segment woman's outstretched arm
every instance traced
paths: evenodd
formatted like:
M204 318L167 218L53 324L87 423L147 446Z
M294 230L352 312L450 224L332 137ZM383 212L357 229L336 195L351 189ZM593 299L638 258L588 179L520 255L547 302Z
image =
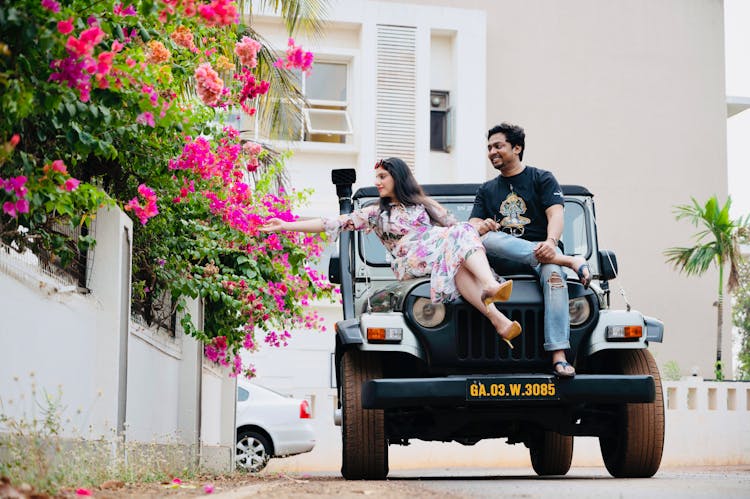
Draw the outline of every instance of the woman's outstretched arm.
M260 228L260 232L268 232L291 231L313 233L319 233L325 230L322 219L318 218L290 222L275 218L270 218Z

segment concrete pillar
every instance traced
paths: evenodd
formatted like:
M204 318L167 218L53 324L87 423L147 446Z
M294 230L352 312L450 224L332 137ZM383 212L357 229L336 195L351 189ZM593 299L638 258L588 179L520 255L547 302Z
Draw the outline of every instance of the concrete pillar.
M93 408L94 420L100 422L104 427L99 430L107 433L112 429L116 429L118 434L122 432L126 414L128 325L130 314L130 298L132 239L132 221L117 207L101 208L97 213L95 222L94 233L96 244L88 256L92 259L89 287L97 303L95 343L94 372L100 398Z
M201 401L201 374L203 351L202 344L194 338L184 334L180 325L180 317L178 317L177 326L181 339L181 347L182 355L179 368L178 393L178 432L181 439L185 444L198 446L200 439ZM191 315L194 325L198 328L203 328L203 310L200 299L189 299L185 311Z

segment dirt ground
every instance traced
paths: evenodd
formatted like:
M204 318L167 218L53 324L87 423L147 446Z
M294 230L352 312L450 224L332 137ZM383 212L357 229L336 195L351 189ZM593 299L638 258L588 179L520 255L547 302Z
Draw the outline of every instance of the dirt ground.
M431 493L412 484L387 481L372 481L348 482L339 476L323 477L313 477L300 473L270 473L261 475L250 475L236 474L224 476L200 477L184 481L180 484L170 483L148 483L126 484L112 481L90 489L91 497L104 499L145 498L181 498L201 496L213 499L235 499L272 495L277 499L296 498L325 498L330 497L359 498L365 496L392 499L407 497L450 498L451 495ZM50 497L46 495L38 495L26 487L16 484L4 484L11 488L0 487L0 499L41 499ZM85 498L72 489L61 491L60 498Z

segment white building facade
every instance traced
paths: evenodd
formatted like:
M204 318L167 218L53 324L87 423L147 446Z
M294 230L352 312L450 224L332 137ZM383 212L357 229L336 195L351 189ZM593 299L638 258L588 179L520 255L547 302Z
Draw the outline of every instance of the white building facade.
M339 209L329 173L333 168L356 168L359 186L371 185L375 160L396 155L408 161L421 183L482 182L496 175L486 158L486 130L504 120L523 126L527 133L526 163L552 171L561 183L586 185L596 196L600 247L616 251L621 275L611 283L613 307L622 308L626 303L665 322L665 342L650 347L659 365L677 366L681 375L712 378L716 341L716 288L719 273L713 269L700 278L683 276L666 263L663 253L669 247L690 245L694 227L674 219L673 206L727 194L726 143L727 111L724 82L723 3L709 0L605 2L598 0L549 1L435 0L387 1L334 1L322 39L294 38L316 55L308 96L312 107L337 111L335 119L324 120L313 111L299 127L298 140L269 142L273 146L295 152L287 164L293 187L314 189L310 204L298 213L304 216L333 215ZM331 414L336 401L332 380L333 323L341 318L340 304L318 304L319 313L328 320L328 331L298 331L284 353L265 348L245 359L256 364L261 384L311 399L315 421L323 435L313 454L339 453L340 442L331 440ZM257 15L251 25L278 48L286 46L286 34L278 17ZM327 63L344 65L346 77L324 78L326 84L345 89L331 102L314 73ZM724 334L724 373L731 376L731 334ZM734 463L750 460L746 443L730 460ZM264 141L259 130L246 134L246 138ZM725 310L724 325L730 325L729 310ZM665 449L665 464L670 461L670 448ZM325 68L327 76L341 69ZM672 463L690 464L676 457Z

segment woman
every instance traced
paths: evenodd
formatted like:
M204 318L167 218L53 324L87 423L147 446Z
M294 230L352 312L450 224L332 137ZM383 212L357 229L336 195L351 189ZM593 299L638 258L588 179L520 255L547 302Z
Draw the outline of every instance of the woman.
M380 203L334 218L320 218L302 221L288 222L275 218L270 219L260 229L265 232L291 231L308 232L325 232L334 239L341 230L374 230L393 258L391 266L398 279L403 280L430 275L432 302L446 302L456 299L460 295L490 320L499 336L512 348L511 340L522 333L519 322L511 321L494 306L494 302L508 300L512 290L512 281L498 282L489 265L476 229L470 223L459 223L438 203L425 195L405 162L397 157L378 161L375 167L375 185L380 195Z

